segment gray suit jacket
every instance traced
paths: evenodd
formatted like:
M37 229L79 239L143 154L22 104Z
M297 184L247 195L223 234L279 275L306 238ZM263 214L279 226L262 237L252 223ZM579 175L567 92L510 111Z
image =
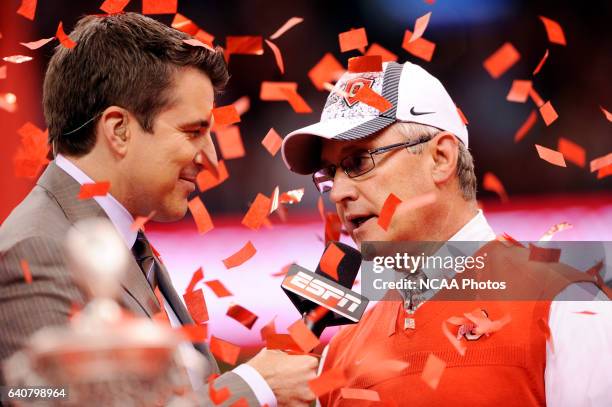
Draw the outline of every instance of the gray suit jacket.
M29 336L42 327L67 323L73 304L85 304L85 297L74 282L67 267L64 252L64 240L70 227L79 220L91 217L108 217L94 199L81 200L77 198L80 188L80 184L55 164L51 162L27 197L16 207L0 227L0 362L21 348ZM160 310L160 305L138 264L132 259L129 269L121 283L123 290L120 300L122 306L136 315L150 318ZM259 405L253 392L239 375L229 372L217 378L215 388L229 387L232 397L222 405L230 405L243 396L253 406ZM165 268L158 284L165 286L164 294L182 324L194 323L173 287ZM194 345L208 360L208 374L217 373L219 368L207 345L203 343ZM25 282L20 263L22 259L28 262L33 279L31 285ZM206 390L202 395L203 405L212 405ZM0 375L0 385L4 381Z

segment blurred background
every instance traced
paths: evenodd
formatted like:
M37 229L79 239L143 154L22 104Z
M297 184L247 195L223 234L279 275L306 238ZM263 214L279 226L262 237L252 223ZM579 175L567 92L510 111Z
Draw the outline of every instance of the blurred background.
M281 135L318 120L328 92L316 89L307 73L329 52L345 67L349 57L361 55L359 51L340 52L338 34L353 28L365 28L369 44L377 43L404 61L416 62L440 79L468 120L470 148L475 159L480 203L497 233L507 232L519 240L536 240L554 224L568 222L575 226L554 237L559 240L612 240L612 177L589 171L589 161L612 152L612 125L601 109L612 110L610 32L611 3L606 1L578 2L494 0L363 0L339 1L297 0L202 1L178 0L178 12L215 37L214 44L224 46L226 36L269 36L291 17L300 17L305 20L274 41L284 58L285 74L280 73L271 50L264 43L262 55L232 55L228 66L232 77L226 92L216 102L220 106L229 104L247 96L251 108L242 115L239 126L246 155L226 161L230 179L201 196L213 218L215 230L199 236L190 216L175 224L147 224L147 232L169 268L180 293L197 267L203 267L205 280L220 279L235 296L219 299L205 289L213 334L246 346L259 342L259 329L275 316L280 331L299 316L280 290L280 278L271 276L292 261L314 270L322 251L323 222L317 210L318 195L309 177L288 173L279 153L272 157L260 143L271 127ZM20 64L0 62L6 69L6 77L0 80L0 126L2 141L0 152L0 221L26 196L37 178L17 177L13 160L22 142L16 131L28 121L45 130L41 99L45 67L57 41L31 51L18 43L53 37L61 20L68 34L81 15L101 13L102 0L39 0L33 22L16 13L22 0L3 0L0 4L0 56L25 55L34 59ZM277 185L281 191L305 188L302 202L289 206L286 220L271 215L271 227L254 232L239 223L258 192L269 196ZM261 81L297 81L299 93L314 110L310 114L297 114L287 102L260 101ZM550 101L560 117L547 127L531 98L522 104L505 100L515 79L532 80L534 88L544 101ZM432 11L424 38L437 44L431 61L424 61L401 48L405 30L414 30L415 19ZM568 161L566 169L539 159L534 143L556 150L561 137L583 147L586 159L583 167ZM491 78L482 62L506 42L511 42L520 54L520 60L499 78ZM224 315L230 303L237 303L256 313L260 318L250 331ZM242 266L227 271L220 261L237 251L250 239L258 253ZM568 45L550 43L539 15L560 23ZM502 203L498 195L481 187L485 173L495 174L510 198ZM515 134L534 110L538 119L520 141L514 142ZM142 2L131 0L124 10L142 12ZM150 16L170 25L174 14ZM548 57L537 76L532 73L548 49Z

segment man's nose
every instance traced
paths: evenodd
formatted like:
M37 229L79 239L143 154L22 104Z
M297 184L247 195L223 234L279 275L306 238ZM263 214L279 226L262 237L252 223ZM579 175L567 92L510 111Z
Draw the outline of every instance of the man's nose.
M348 200L356 200L358 196L357 190L354 183L353 179L349 178L347 174L339 168L334 175L334 180L333 185L329 193L330 199L334 204L338 204L342 202Z
M212 138L209 133L208 135L202 138L202 142L199 147L200 147L199 151L196 153L195 160L196 164L203 166L210 169L216 170L218 165L217 153L212 140Z

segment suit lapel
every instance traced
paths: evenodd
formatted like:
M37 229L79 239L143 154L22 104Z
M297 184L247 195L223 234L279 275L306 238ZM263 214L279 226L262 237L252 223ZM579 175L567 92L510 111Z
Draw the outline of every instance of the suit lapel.
M62 209L69 221L74 224L80 220L93 217L101 217L110 220L105 212L94 199L88 199L82 200L77 197L81 187L79 183L52 161L36 183L53 195ZM143 273L134 258L130 255L129 269L123 274L121 284L127 295L131 296L138 304L144 313L150 317L160 311L158 302Z

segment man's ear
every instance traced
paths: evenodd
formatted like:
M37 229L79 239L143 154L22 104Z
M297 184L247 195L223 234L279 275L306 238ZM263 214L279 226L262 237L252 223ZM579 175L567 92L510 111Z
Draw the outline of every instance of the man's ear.
M130 116L128 111L118 106L111 106L104 110L99 121L97 128L104 141L114 154L117 154L122 156L126 154L131 135L128 124L129 124Z
M436 184L441 184L446 182L455 174L458 161L459 149L459 140L452 134L448 132L442 132L434 137L429 143L429 151L433 159L432 176L433 179Z

